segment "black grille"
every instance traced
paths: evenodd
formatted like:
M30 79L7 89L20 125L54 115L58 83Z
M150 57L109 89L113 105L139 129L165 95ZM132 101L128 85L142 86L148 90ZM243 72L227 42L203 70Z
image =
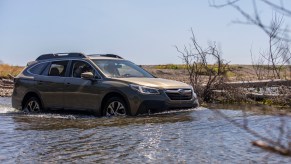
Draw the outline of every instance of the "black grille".
M190 100L192 97L192 90L188 89L174 89L176 90L172 89L174 90L166 90L166 93L168 97L172 100Z

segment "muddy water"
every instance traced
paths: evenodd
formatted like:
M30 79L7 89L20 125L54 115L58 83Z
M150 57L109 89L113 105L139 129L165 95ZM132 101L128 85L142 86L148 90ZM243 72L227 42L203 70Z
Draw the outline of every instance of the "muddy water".
M46 162L59 163L63 162L88 163L135 163L139 162L152 163L248 163L258 162L279 163L290 163L291 159L287 157L270 153L252 146L250 142L256 139L244 131L236 127L209 109L202 108L180 111L167 112L159 114L133 117L107 118L97 118L87 114L79 114L71 112L50 113L29 115L16 111L11 107L10 98L0 98L0 159L1 163L35 163ZM247 117L251 128L268 137L276 137L278 133L278 129L275 125L281 124L281 117L276 116L248 113ZM233 120L242 121L242 113L237 110L225 110L222 108L219 110ZM290 131L290 117L283 118L287 124Z

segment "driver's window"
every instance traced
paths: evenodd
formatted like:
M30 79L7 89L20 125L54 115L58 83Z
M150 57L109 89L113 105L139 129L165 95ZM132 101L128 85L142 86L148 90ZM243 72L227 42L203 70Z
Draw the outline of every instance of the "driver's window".
M87 72L92 72L90 73L94 74L94 68L93 70L92 66L85 62L81 61L73 61L72 64L72 71L71 76L77 78L81 78L81 74Z

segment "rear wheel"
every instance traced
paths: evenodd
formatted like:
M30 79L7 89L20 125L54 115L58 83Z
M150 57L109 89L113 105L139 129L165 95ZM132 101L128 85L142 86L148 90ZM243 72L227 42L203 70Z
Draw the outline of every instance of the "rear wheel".
M128 115L128 110L126 104L123 100L124 99L122 99L118 97L112 97L108 99L104 107L103 111L103 115L106 116L124 116Z
M41 105L39 99L35 97L32 97L28 99L25 103L24 108L23 106L23 111L29 113L38 113L42 111Z

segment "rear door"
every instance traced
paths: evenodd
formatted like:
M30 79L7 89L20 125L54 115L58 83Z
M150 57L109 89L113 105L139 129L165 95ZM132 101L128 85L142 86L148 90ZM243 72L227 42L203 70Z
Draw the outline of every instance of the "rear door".
M68 61L54 61L50 63L50 64L42 74L41 76L37 76L35 80L37 80L37 86L36 86L40 93L45 107L54 108L63 108L64 106L64 95L63 93L65 85L64 84L65 77L67 73Z

